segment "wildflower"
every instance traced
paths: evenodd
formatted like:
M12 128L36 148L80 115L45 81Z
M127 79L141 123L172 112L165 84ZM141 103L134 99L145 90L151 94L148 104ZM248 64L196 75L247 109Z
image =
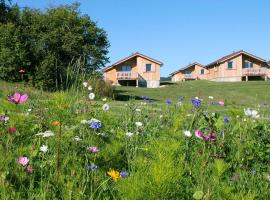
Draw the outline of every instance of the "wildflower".
M108 111L110 108L108 104L104 104L102 107L103 111Z
M159 118L162 119L163 117L163 115L160 115Z
M99 151L97 147L95 146L91 146L93 147L88 147L87 150L88 152L93 153L93 154L98 152Z
M112 181L119 181L117 180L121 178L121 177L119 172L115 170L111 169L106 173L114 180Z
M90 93L89 95L89 99L92 100L95 98L95 94L94 93Z
M89 121L85 120L81 120L80 123L82 124L86 124L91 123Z
M135 122L135 124L138 128L139 127L143 126L142 122Z
M141 109L137 109L139 108L135 109L136 112L141 112Z
M7 122L9 119L9 117L4 115L1 115L0 118L0 122Z
M145 102L141 102L141 105L145 105L144 106L148 104Z
M53 124L51 125L56 126L60 126L60 122L59 121L55 121L51 123Z
M207 135L205 135L202 131L198 130L195 131L195 136L200 139L203 139L205 141L215 141L216 139L216 134L212 133L211 133Z
M142 96L142 99L147 100L148 100L148 97L146 96Z
M8 100L12 103L17 104L21 104L27 101L28 97L28 96L27 94L21 95L21 94L17 92L16 91L13 95L8 97Z
M44 153L47 153L48 151L48 146L47 145L43 145L40 147L40 151Z
M184 99L185 98L181 97L177 100L180 102L184 101Z
M230 121L231 120L227 117L225 117L223 121L226 123L229 123Z
M146 100L149 102L147 103L152 103L154 101L151 99Z
M126 135L128 137L132 137L134 134L131 132L127 132Z
M82 140L79 136L75 136L74 139L76 141L81 141Z
M92 91L92 87L90 86L88 86L88 90L91 91Z
M100 121L94 118L93 118L88 122L90 127L94 129L98 129L102 127L102 125Z
M169 99L167 100L166 101L167 104L172 104L172 100Z
M54 136L54 133L52 131L48 130L47 131L36 134L37 136L41 136L45 138L48 137Z
M87 82L83 82L83 86L86 87L88 86L88 83Z
M120 172L120 176L123 178L125 178L129 176L129 173L124 171L122 172Z
M218 104L222 106L224 106L225 102L224 104L224 101L219 101Z
M190 131L186 130L185 129L184 134L186 137L191 137L192 135Z
M210 99L214 99L214 97L212 96L207 97Z
M26 157L22 156L18 158L17 163L24 167L25 166L29 163L29 159Z
M244 110L245 115L251 117L251 118L255 118L255 119L259 118L258 111L254 110L252 110L249 108L245 109Z
M96 165L89 165L85 167L87 168L86 169L94 171L95 170L98 168Z
M249 172L253 175L255 175L257 173L256 170L252 170Z
M103 102L107 101L107 98L103 98L102 100Z
M194 107L196 108L200 107L202 101L199 99L191 99L191 101Z
M10 127L9 129L8 127L8 132L11 134L15 134L17 130L15 127Z
M31 165L27 165L26 169L25 167L25 172L29 173L27 174L32 174L33 173L33 169Z
M196 130L195 132L195 136L198 138L203 139L203 132L199 131L201 130Z

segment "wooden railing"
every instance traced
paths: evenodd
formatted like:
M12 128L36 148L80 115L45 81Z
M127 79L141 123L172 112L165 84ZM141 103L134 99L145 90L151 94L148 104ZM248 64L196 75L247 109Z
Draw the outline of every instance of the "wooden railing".
M120 80L134 80L138 78L138 73L134 72L117 72L117 79Z
M267 73L267 68L263 67L259 68L243 68L242 73L244 76L257 76L266 75Z
M184 74L184 78L187 79L197 79L197 75L191 74Z

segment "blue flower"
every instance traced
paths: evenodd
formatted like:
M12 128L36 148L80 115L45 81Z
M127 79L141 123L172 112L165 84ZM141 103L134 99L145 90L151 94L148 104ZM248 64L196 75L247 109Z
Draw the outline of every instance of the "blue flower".
M150 99L146 96L142 96L142 99L146 100Z
M94 171L95 170L98 168L96 165L89 165L85 167L87 168L86 169Z
M167 100L166 101L167 104L172 104L172 100L169 99Z
M177 100L180 102L184 101L184 99L185 98L181 97Z
M226 123L229 123L230 121L231 120L227 117L225 117L223 121Z
M125 178L129 176L129 173L127 172L122 171L124 172L120 172L120 176L123 178Z
M254 175L257 173L256 170L252 170L250 173Z
M148 99L148 103L152 103L154 101L152 99Z
M98 129L102 127L101 122L91 122L89 125L90 127L94 129Z
M196 108L200 107L202 101L199 99L191 99L191 101L194 107Z

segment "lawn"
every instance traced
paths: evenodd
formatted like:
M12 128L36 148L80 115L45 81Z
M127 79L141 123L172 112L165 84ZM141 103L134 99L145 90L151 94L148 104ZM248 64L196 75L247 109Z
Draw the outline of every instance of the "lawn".
M147 199L151 200L162 199L226 199L239 200L268 199L270 195L270 136L270 122L268 117L269 105L269 82L223 83L196 81L176 84L167 84L164 88L152 89L124 87L117 87L114 96L116 100L99 96L89 95L88 89L82 85L70 91L50 93L34 89L22 84L0 82L0 199L132 199L136 200ZM27 94L30 98L16 98L18 94L8 97L15 92ZM142 100L140 96L147 96L155 101ZM224 100L226 105L211 103ZM195 95L204 100L194 99ZM252 110L243 111L249 106ZM91 92L95 93L95 86ZM211 95L215 99L208 99ZM167 103L168 98L173 101ZM181 96L184 100L178 101Z

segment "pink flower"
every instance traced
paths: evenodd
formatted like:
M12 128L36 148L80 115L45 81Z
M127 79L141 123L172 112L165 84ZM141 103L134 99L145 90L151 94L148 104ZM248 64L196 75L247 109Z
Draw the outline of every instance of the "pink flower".
M99 151L97 147L95 146L91 146L93 147L88 147L87 150L91 153L97 153Z
M18 158L17 163L23 166L23 167L27 165L29 163L29 159L26 157L21 156L21 157Z
M195 136L201 139L205 138L204 137L203 131L202 133L200 130L196 130L195 132Z
M218 104L222 106L224 106L224 101L219 101Z
M21 95L21 94L17 92L16 91L13 95L8 97L8 100L13 103L16 104L21 104L27 101L28 97L28 96L27 94Z
M9 129L8 127L8 131L11 135L12 134L16 133L16 128L14 127L10 127Z

